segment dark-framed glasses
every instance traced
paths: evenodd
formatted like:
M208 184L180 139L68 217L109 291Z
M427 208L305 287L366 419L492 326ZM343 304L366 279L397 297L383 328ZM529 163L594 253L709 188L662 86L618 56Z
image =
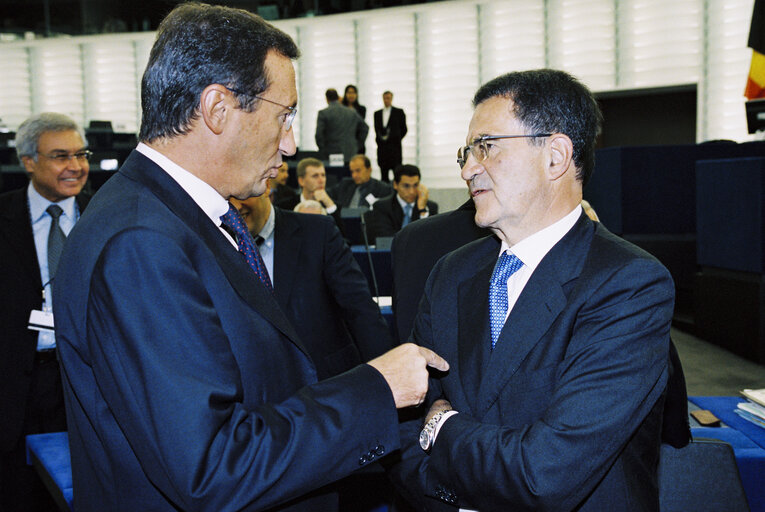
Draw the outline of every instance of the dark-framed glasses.
M90 150L81 150L73 153L64 152L64 151L47 154L37 152L37 154L61 164L64 164L75 158L78 162L87 162L93 154Z
M297 108L295 107L288 106L260 96L251 94L240 90L224 86L230 91L235 93L268 102L276 105L288 110L289 111L283 114L282 125L285 131L289 131L297 113Z
M457 150L457 162L460 168L464 168L469 154L472 153L475 159L479 162L483 162L488 158L490 149L493 145L489 141L501 139L518 138L531 138L548 137L552 135L551 133L538 133L540 134L517 135L485 135L475 138L470 145L463 146Z

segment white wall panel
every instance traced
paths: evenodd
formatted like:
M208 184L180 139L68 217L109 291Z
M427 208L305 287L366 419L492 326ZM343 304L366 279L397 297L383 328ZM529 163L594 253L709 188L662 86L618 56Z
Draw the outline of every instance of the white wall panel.
M707 50L704 61L704 78L699 88L699 109L698 140L723 139L745 140L751 137L747 133L744 90L750 63L752 51L746 47L748 39L748 30L753 8L753 0L712 0L708 2L705 20L705 26L708 39Z
M480 82L484 83L499 75L513 71L541 68L546 66L545 15L544 0L511 0L479 4L480 42Z
M366 121L371 129L366 144L366 154L372 161L376 177L378 172L374 126L374 111L382 108L382 93L388 90L394 94L393 104L404 110L407 116L408 133L402 142L402 158L405 163L417 163L418 133L417 104L417 95L418 91L415 29L415 17L412 12L370 17L359 20L357 25L358 63L359 77L358 81L359 103L367 107Z
M618 36L618 53L619 70L617 86L625 88L651 87L695 83L699 80L701 73L701 59L703 48L703 0L620 0L617 4Z
M135 46L131 39L119 38L109 41L88 41L82 45L85 80L85 96L87 100L85 107L85 117L88 124L92 120L111 120L113 129L118 132L137 132L138 126L140 97L136 81L137 72Z
M305 150L317 150L315 141L316 119L319 110L327 107L325 92L327 88L335 88L341 96L346 84L357 82L355 28L353 20L349 18L331 18L323 20L313 20L309 23L298 27L298 40L302 53L300 65L300 100L299 128L295 135L299 137L298 146Z
M456 149L464 144L470 119L472 115L471 99L479 84L478 67L478 11L475 4L465 3L442 4L441 9L431 9L417 14L417 38L418 70L417 77L420 91L418 95L419 151L419 166L423 175L423 181L430 187L443 188L464 186L456 160Z
M70 115L79 125L84 125L85 117L85 106L83 72L81 46L77 43L68 39L52 39L35 42L31 48L31 58L33 113L52 111Z
M5 125L13 131L32 113L32 100L31 77L29 66L29 49L24 45L13 43L1 48L0 55L0 69L2 69L2 80L0 80L0 117Z
M616 83L616 21L615 6L613 0L548 0L547 32L548 36L549 67L565 70L581 80L594 90L612 89Z

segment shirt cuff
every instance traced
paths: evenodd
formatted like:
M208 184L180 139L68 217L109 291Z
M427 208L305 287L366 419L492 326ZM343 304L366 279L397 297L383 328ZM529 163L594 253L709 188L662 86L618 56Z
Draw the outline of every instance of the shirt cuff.
M437 438L439 432L441 428L447 419L452 416L458 414L458 411L452 410L443 414L436 425L434 431L434 443Z
M333 204L332 206L325 208L328 215L329 214L333 214L337 209L337 204Z

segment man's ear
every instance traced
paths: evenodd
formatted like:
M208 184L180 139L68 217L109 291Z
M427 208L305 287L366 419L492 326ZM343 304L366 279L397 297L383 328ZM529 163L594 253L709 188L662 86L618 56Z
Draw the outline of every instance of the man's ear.
M573 144L570 138L566 134L555 133L549 137L549 149L550 147L549 160L548 175L551 180L556 180L563 176L569 168L573 169Z
M21 156L21 162L25 169L28 175L33 174L36 169L37 162L35 162L34 158L29 156Z
M202 119L208 129L216 135L220 135L231 111L235 105L235 98L228 91L225 87L219 84L210 84L202 92L200 102L200 111Z

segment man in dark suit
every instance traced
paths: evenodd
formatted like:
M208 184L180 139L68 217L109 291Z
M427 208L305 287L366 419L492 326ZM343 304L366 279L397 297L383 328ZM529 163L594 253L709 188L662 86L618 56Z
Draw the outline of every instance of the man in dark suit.
M160 25L142 83L142 120L138 146L119 171L99 191L69 237L54 285L56 329L68 417L75 509L81 512L100 510L334 510L337 497L315 490L364 466L399 446L396 406L414 405L424 398L428 362L445 369L446 363L428 350L409 344L398 348L338 376L318 383L315 363L276 300L256 245L229 199L263 194L285 156L296 152L291 128L297 96L293 63L299 50L287 35L246 10L192 3L177 6Z
M412 338L444 354L453 363L449 373L430 390L425 426L410 423L403 430L403 461L395 473L395 480L421 509L534 510L658 510L657 469L668 368L674 290L670 274L655 258L608 232L581 212L582 189L592 171L600 114L595 100L587 88L562 71L540 70L506 74L480 87L473 101L475 109L468 131L468 145L460 149L458 161L476 206L476 223L496 234L466 245L439 260L428 279Z
M403 342L408 340L413 326L419 302L425 287L425 283L435 263L444 255L477 239L491 235L491 231L475 225L475 207L471 198L455 210L436 215L408 225L396 234L391 247L393 278L392 306L399 340Z
M316 365L320 380L346 371L391 349L394 345L389 329L370 293L368 282L333 221L323 215L301 214L273 207L264 195L239 201L232 199L247 223L248 228L259 244L260 251L273 284L276 300L294 326Z
M344 106L340 103L338 94L335 89L328 89L325 94L328 106L318 112L315 136L315 140L319 150L326 160L330 155L342 153L347 163L353 155L357 154L364 145L369 129L366 123L355 110Z
M429 192L427 188L421 181L420 171L415 165L398 165L394 172L394 180L393 187L396 192L375 202L371 211L365 213L367 236L372 244L378 237L392 237L403 227L412 222L438 213L438 203L428 200Z
M392 106L393 93L387 90L383 94L384 108L374 112L375 137L377 145L377 152L378 164L381 169L381 178L383 182L389 182L389 171L394 169L402 163L402 154L401 141L407 133L406 117L403 109Z
M392 194L393 190L389 185L371 177L372 168L369 158L360 154L354 156L349 163L351 178L345 177L334 187L329 192L335 202L341 207L368 207L378 199Z
M72 119L62 114L42 113L28 119L20 125L16 138L16 151L30 178L28 187L0 195L0 328L2 344L0 370L0 452L0 478L2 490L0 494L0 510L51 510L56 507L33 468L26 464L25 438L27 434L61 431L66 429L64 402L57 359L51 307L51 286L62 244L87 204L88 197L81 193L88 176L89 166L84 133ZM50 317L46 323L51 330L31 330L30 315L35 310L40 317Z

